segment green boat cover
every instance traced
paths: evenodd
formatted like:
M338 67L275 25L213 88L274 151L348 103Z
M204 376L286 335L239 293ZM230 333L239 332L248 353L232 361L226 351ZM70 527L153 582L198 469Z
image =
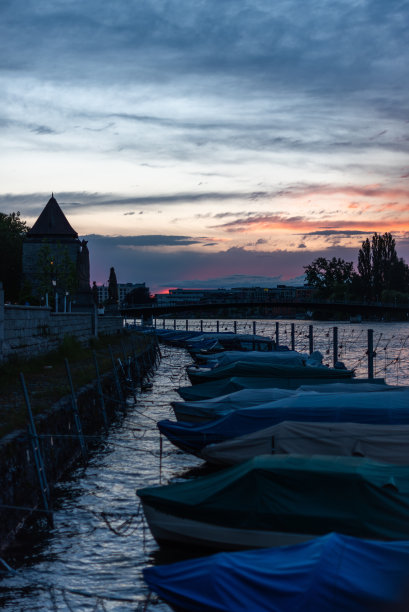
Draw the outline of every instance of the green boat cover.
M198 384L215 380L234 377L262 377L298 379L342 379L354 377L354 372L350 370L328 368L324 366L297 366L278 364L272 364L253 362L247 362L243 360L210 369L208 368L197 368L191 367L187 368L187 373L192 384Z
M364 458L290 455L286 456L269 456L263 455L232 468L227 469L212 475L158 487L149 487L136 491L143 503L165 513L179 517L230 528L322 535L333 531L358 537L391 540L396 539L409 539L409 466L397 466L378 463Z

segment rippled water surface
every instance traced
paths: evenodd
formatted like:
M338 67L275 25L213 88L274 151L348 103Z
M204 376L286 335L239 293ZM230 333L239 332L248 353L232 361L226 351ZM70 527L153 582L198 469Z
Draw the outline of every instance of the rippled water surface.
M187 384L184 366L192 361L183 349L162 347L163 358L158 369L152 378L152 391L140 392L128 400L129 409L112 427L107 438L102 438L100 446L92 451L88 465L78 468L55 488L54 525L51 529L39 521L23 533L17 545L3 558L16 570L16 574L0 574L0 607L6 611L62 610L144 610L148 593L142 577L142 569L148 565L163 563L183 558L186 553L176 551L160 551L143 521L135 489L186 477L193 477L203 469L201 461L174 448L164 439L162 454L156 420L172 417L170 401L180 399L175 389ZM376 353L375 371L378 376L385 376L390 384L409 384L409 324L373 324ZM367 324L354 326L339 324L340 357L348 367L355 366L360 376L365 376ZM331 329L328 323L313 324L316 344L328 361L331 351ZM308 346L308 325L297 322L296 349L304 352ZM276 324L266 321L257 321L257 332L273 337ZM280 322L280 343L289 344L289 322ZM169 611L168 606L159 600L148 603L147 610ZM252 322L242 323L239 332L252 331ZM220 322L220 330L231 329L232 322ZM199 322L190 322L191 328Z

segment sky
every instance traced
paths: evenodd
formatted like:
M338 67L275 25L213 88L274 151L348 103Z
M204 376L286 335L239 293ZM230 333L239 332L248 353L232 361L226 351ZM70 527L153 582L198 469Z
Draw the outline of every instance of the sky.
M396 240L398 255L409 263L409 0L123 0L0 0L0 212L18 211L31 226L53 193L74 229L89 242L92 281L106 282L113 265L119 282L145 282L155 293L173 287L202 288L303 283L304 267L320 256L355 261L363 240L375 233L391 232Z

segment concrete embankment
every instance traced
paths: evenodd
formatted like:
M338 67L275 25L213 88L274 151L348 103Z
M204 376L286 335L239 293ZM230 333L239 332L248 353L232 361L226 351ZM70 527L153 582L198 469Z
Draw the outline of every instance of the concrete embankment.
M143 385L150 370L154 369L159 353L156 337L152 336L141 351L131 353L126 360L117 361L113 369L97 379L79 389L72 395L64 396L42 413L35 416L35 427L38 438L38 449L43 463L46 481L51 491L54 484L79 460L84 460L84 446L87 451L104 437L106 428L127 407L123 398L132 391L133 385ZM0 441L0 551L8 547L25 521L32 516L51 519L51 512L44 512L46 505L52 510L52 494L45 505L39 476L38 461L39 454L34 451L36 440L28 431L20 430L4 436ZM83 435L84 445L81 445L78 422Z

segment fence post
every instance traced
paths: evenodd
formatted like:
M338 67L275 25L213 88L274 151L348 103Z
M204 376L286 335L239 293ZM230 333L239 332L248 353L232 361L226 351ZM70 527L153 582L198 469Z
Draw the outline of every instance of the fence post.
M334 326L333 329L333 366L335 367L336 364L338 360L338 327Z
M26 405L28 411L29 419L28 431L35 462L38 477L39 481L44 508L49 513L49 504L48 504L50 492L45 472L43 460L39 444L39 441L29 399L24 377L22 373L20 373L20 379L22 387ZM50 519L50 515L48 515L49 521ZM51 519L52 521L52 514Z
M294 351L295 351L295 324L293 323L291 323L291 350Z
M164 317L163 322L163 329L165 329L166 324L166 320Z
M100 404L103 417L105 431L108 432L108 422L105 408L105 404L103 395L103 391L101 382L99 369L96 352L97 351L93 350L93 356L94 362L97 378L97 389L100 401Z
M309 325L309 354L312 354L314 349L313 334L313 325Z
M256 321L253 321L253 335L256 335Z
M200 320L200 331L203 332L203 320Z
M87 450L86 445L83 434L82 428L81 421L78 409L77 400L72 380L70 368L69 363L67 358L64 359L68 379L71 392L72 406L76 427L80 443L82 453L84 461L87 459Z
M219 328L220 328L219 324L219 320L217 320L216 325L216 329L218 334L219 332Z
M186 327L186 331L188 331L188 326L189 328L188 321L187 319L185 323Z
M368 377L369 379L373 379L374 375L373 362L374 355L373 346L373 329L368 329L367 334L368 346L367 350L368 358Z
M237 321L234 321L234 334L237 334Z
M174 319L173 323L173 327L175 331L176 329L176 319Z
M276 347L278 350L279 344L279 323L278 320L275 324L275 335Z

